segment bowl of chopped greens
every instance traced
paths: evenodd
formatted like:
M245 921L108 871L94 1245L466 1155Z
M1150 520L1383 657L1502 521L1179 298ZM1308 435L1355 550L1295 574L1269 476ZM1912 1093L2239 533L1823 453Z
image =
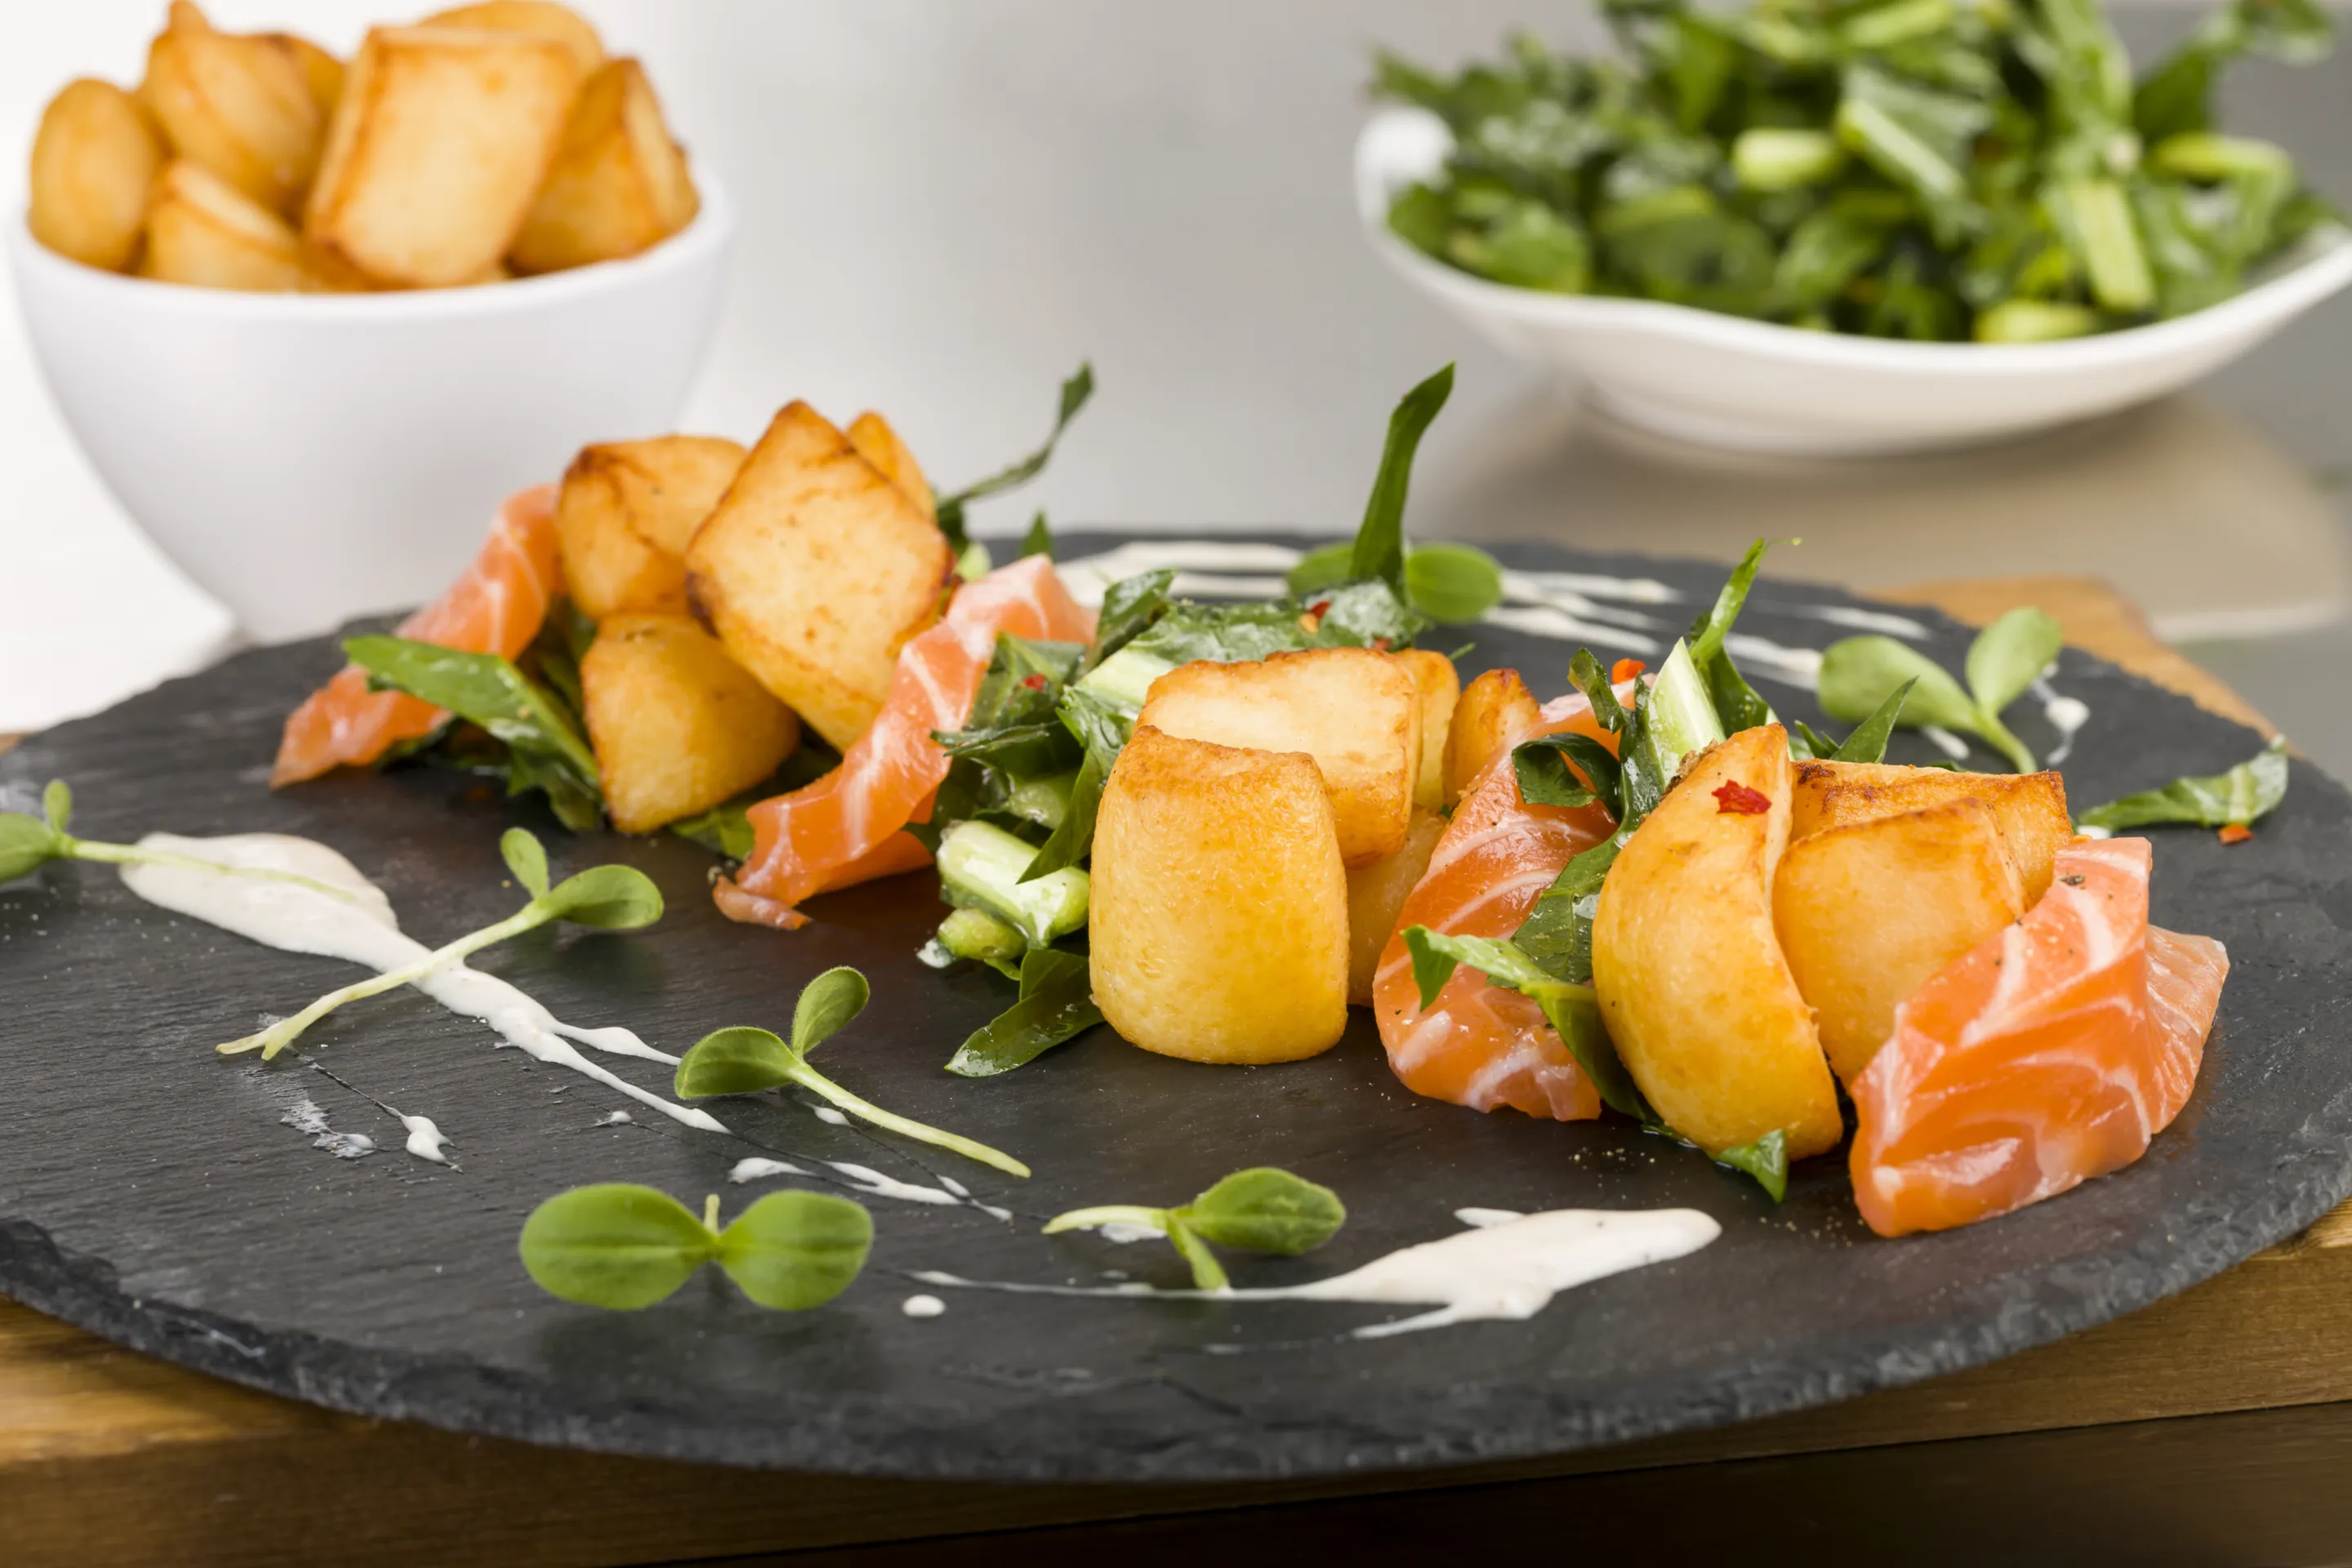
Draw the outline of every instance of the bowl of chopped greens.
M1373 246L1406 277L1506 352L1561 372L1624 419L1686 439L1757 450L1843 456L1946 447L2011 437L2115 411L2174 391L2257 344L2352 280L2352 233L2278 144L2221 132L2211 91L2225 65L2249 55L2302 65L2328 53L2334 26L2314 0L2227 0L2169 57L2137 73L2096 0L1761 0L1735 11L1701 10L1680 0L1601 0L1622 58L1573 58L1522 35L1498 58L1444 76L1382 54L1373 89L1386 101L1357 144L1358 205Z

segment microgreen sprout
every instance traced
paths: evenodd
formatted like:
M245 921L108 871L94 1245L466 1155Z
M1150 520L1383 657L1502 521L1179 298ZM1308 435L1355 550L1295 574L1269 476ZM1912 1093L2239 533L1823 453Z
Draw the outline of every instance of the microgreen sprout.
M355 897L351 890L294 873L270 868L231 865L138 845L123 845L74 837L68 830L73 807L72 791L63 780L52 780L44 791L42 817L22 813L0 813L0 885L24 877L53 859L77 859L100 863L144 865L294 884L348 902Z
M223 1055L261 1050L266 1060L279 1054L316 1021L346 1004L417 982L481 949L559 920L607 930L634 930L654 923L663 913L662 897L648 878L633 868L614 864L592 868L550 888L546 854L536 837L517 827L502 836L500 850L516 880L533 895L515 915L451 942L410 963L328 994L297 1014L258 1033L216 1047Z
M541 1203L526 1220L518 1247L525 1268L543 1289L565 1300L618 1310L642 1310L669 1298L707 1264L715 1262L753 1302L774 1310L797 1311L820 1305L840 1295L862 1270L874 1237L871 1216L862 1205L841 1196L796 1191L770 1194L751 1205L724 1227L719 1226L719 1196L708 1196L701 1216L657 1189L628 1184L600 1184L569 1190Z
M679 1060L673 1090L682 1100L757 1092L792 1083L815 1093L844 1110L879 1128L946 1149L1022 1178L1031 1175L1030 1168L1019 1160L977 1142L919 1123L879 1108L838 1085L809 1065L808 1054L855 1019L870 1000L870 986L861 972L843 965L823 973L805 987L796 1002L790 1041L766 1029L745 1026L720 1029L702 1038Z
M1843 639L1824 651L1819 679L1818 699L1829 716L1853 723L1871 720L1896 689L1912 682L1898 721L1910 728L1932 727L1977 734L2022 773L2036 771L2035 757L2000 721L2000 712L2026 692L2058 656L2063 637L2056 620L2037 607L2020 606L1990 624L1975 637L1965 660L1966 686L1916 649L1890 637L1875 635Z
M1044 1228L1045 1234L1128 1226L1165 1235L1190 1266L1197 1288L1213 1292L1229 1288L1229 1278L1208 1245L1293 1257L1315 1249L1329 1240L1346 1222L1346 1209L1338 1195L1328 1188L1277 1168L1257 1166L1226 1176L1187 1205L1163 1209L1132 1205L1108 1205L1074 1210L1052 1219Z

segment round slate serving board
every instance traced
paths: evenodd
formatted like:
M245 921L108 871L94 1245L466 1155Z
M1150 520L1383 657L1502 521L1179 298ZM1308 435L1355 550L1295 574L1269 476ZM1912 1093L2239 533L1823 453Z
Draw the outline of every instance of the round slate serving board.
M785 1025L798 985L828 965L856 963L875 982L869 1011L822 1052L828 1071L885 1106L1016 1152L1037 1170L1031 1182L824 1121L790 1097L725 1102L733 1138L687 1131L638 1108L634 1125L599 1125L622 1097L523 1056L412 992L356 1005L308 1036L299 1060L219 1059L209 1047L352 977L350 965L276 952L135 900L104 867L56 866L0 893L0 1292L143 1352L323 1405L550 1443L695 1460L910 1478L1206 1479L1430 1465L1566 1450L1815 1405L1987 1361L2145 1306L2298 1230L2352 1189L2352 800L2300 761L2286 804L2251 844L2224 848L2210 832L2157 829L2156 920L2226 941L2234 966L2195 1098L2137 1165L2018 1215L1953 1234L1883 1242L1860 1224L1838 1159L1801 1165L1787 1203L1616 1121L1564 1126L1418 1100L1395 1084L1362 1014L1339 1048L1305 1064L1216 1069L1148 1056L1100 1030L1004 1079L968 1083L939 1067L1007 998L993 975L932 973L913 957L940 911L927 873L824 898L793 935L728 924L704 896L711 858L678 840L565 837L536 805L511 806L467 778L420 769L337 778L273 795L263 785L281 716L339 663L327 640L257 651L31 741L0 762L0 791L16 809L51 775L74 783L87 836L280 830L331 842L383 886L412 935L441 942L511 910L495 839L518 821L546 837L559 874L609 858L643 868L671 900L661 925L631 936L541 931L478 959L577 1024L625 1023L671 1051L725 1024ZM1357 1342L1346 1331L1399 1313L1362 1305L1097 1300L948 1291L942 1318L903 1315L917 1268L1004 1281L1183 1283L1169 1248L1037 1234L1043 1218L1080 1204L1180 1201L1234 1168L1284 1164L1338 1188L1352 1216L1336 1241L1306 1259L1238 1259L1240 1284L1315 1279L1455 1229L1454 1209L1696 1206L1723 1223L1722 1239L1696 1256L1569 1291L1534 1320ZM1016 1216L870 1199L879 1234L866 1273L835 1303L794 1316L754 1309L713 1272L649 1311L605 1314L541 1295L515 1259L518 1227L541 1199L576 1184L626 1179L736 1209L772 1184L728 1185L737 1159L856 1161L916 1181L948 1174ZM2054 683L2094 710L2065 774L2078 805L2242 759L2252 737L2179 698L2069 649ZM1599 654L1655 654L1720 584L1715 565L1505 548L1509 564L1657 578L1682 595ZM1740 628L1786 647L1820 647L1850 630L1837 591L1767 580ZM1462 667L1518 666L1540 692L1562 689L1570 644L1483 626L1431 643L1475 642ZM300 1096L386 1152L339 1160L282 1119ZM399 1152L400 1127L369 1098L439 1121L461 1168L437 1169ZM1957 668L1969 634L1930 612L1906 610L1934 657ZM1818 720L1809 694L1746 662L1782 712ZM2030 745L2052 742L2029 700L2011 718ZM616 1070L658 1090L663 1068L608 1057ZM1113 542L1069 539L1066 559ZM1898 761L1933 754L1904 735Z

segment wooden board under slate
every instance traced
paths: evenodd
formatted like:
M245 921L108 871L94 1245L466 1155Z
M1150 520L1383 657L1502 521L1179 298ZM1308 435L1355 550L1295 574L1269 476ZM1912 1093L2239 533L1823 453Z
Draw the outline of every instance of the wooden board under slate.
M1393 1084L1367 1026L1314 1062L1254 1071L1198 1068L1146 1056L1100 1032L999 1081L963 1083L937 1066L1003 1000L986 977L932 974L911 953L937 911L923 877L836 895L792 937L726 925L701 897L708 858L668 840L573 839L450 776L420 771L340 779L272 795L260 785L279 717L336 659L325 642L257 652L28 742L0 763L0 788L71 777L91 836L278 829L333 842L386 887L412 934L436 941L506 913L494 839L514 820L547 831L560 868L625 858L662 883L674 913L637 937L538 935L483 960L575 1023L625 1022L672 1049L724 1023L780 1023L801 980L835 963L856 963L877 981L874 1007L825 1051L833 1072L881 1102L1022 1152L1040 1173L1028 1184L823 1123L788 1099L729 1105L732 1140L658 1125L596 1126L621 1101L408 994L354 1008L311 1037L305 1053L377 1100L437 1118L464 1168L439 1171L394 1152L342 1163L278 1120L294 1095L310 1094L338 1128L398 1142L383 1112L291 1058L260 1071L207 1048L348 976L348 966L272 952L134 901L99 867L65 867L0 893L0 1037L14 1089L0 1121L0 1291L142 1351L337 1407L551 1442L684 1458L899 1476L1163 1479L1327 1473L1539 1454L1792 1409L1984 1361L2145 1305L2302 1227L2352 1186L2352 1057L2345 1049L2352 802L2300 763L2288 804L2252 844L2227 849L2204 832L2159 832L2156 919L2226 940L2236 967L2196 1099L2139 1165L2017 1216L1948 1236L1882 1243L1861 1227L1834 1161L1806 1166L1783 1207L1683 1152L1614 1124L1547 1125L1417 1100ZM1725 1223L1724 1239L1694 1258L1572 1291L1537 1320L1361 1343L1342 1331L1384 1315L1370 1307L1102 1302L954 1293L941 1320L905 1319L908 1268L1030 1280L1179 1279L1160 1251L1034 1235L1034 1221L1079 1202L1173 1200L1247 1163L1281 1163L1339 1187L1354 1216L1333 1246L1306 1260L1244 1263L1246 1282L1308 1279L1450 1230L1454 1207L1701 1206ZM744 1203L725 1170L760 1151L953 1175L1019 1217L878 1202L875 1260L840 1302L798 1318L761 1313L714 1283L640 1315L599 1315L539 1296L513 1260L514 1232L537 1200L576 1183L623 1178ZM2056 683L2095 710L2067 775L2078 802L2237 759L2246 731L2071 650ZM1767 583L1742 629L1791 647L1830 641L1834 591ZM1685 593L1642 636L1668 638L1719 579L1716 567L1527 552L1513 563L1654 574ZM1465 669L1511 662L1553 689L1568 647L1481 626ZM1923 612L1934 654L1956 667L1967 633ZM1759 681L1783 712L1814 716L1801 690Z

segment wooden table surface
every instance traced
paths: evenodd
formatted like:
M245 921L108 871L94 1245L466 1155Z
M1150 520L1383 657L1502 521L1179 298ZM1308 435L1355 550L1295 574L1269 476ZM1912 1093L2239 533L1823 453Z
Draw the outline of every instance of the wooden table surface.
M913 1484L738 1472L545 1449L338 1415L183 1372L0 1300L0 1562L14 1563L375 1563L625 1564L791 1554L794 1563L954 1563L1116 1553L1124 1565L1264 1557L1519 1550L1535 1542L1641 1551L1654 1562L1727 1550L1755 1560L2352 1563L2352 1204L2292 1242L2135 1316L1981 1369L1767 1421L1549 1460L1418 1474L1166 1489ZM2270 726L2230 689L2156 642L2135 610L2096 581L2051 578L1937 583L1887 595L1982 621L2020 602L2051 609L2074 642L2266 732Z

